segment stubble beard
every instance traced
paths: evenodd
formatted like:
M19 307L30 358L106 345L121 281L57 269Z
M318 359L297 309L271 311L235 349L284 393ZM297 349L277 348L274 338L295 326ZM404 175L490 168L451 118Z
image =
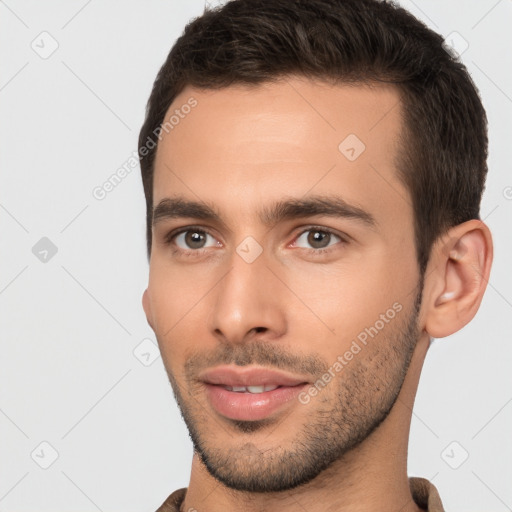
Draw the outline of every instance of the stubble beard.
M406 318L396 319L356 356L309 404L308 423L304 422L293 440L282 442L283 433L278 433L280 427L274 420L248 421L229 421L211 417L206 408L199 401L199 389L191 384L192 377L187 378L188 386L179 385L171 372L167 371L172 388L196 452L211 475L233 490L257 493L283 492L309 482L363 441L386 419L397 399L406 376L419 335L417 324L422 290L421 284L415 301ZM252 363L273 366L280 357L271 346L255 343L239 346L233 351L225 346L218 362L246 365ZM281 440L273 448L260 449L251 439L251 434L265 431L269 432L266 441L270 440L274 430ZM222 436L230 435L230 445L216 446L215 429L223 429ZM318 359L312 358L305 367L318 368ZM196 365L191 363L185 371L186 376ZM307 406L300 404L292 407L291 416L298 408ZM295 365L295 370L305 369L303 365Z

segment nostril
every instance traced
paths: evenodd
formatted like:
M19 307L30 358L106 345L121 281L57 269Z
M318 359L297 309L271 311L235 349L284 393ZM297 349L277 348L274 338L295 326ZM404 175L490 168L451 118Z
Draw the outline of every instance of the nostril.
M257 327L253 329L256 333L260 333L265 331L268 329L264 327Z

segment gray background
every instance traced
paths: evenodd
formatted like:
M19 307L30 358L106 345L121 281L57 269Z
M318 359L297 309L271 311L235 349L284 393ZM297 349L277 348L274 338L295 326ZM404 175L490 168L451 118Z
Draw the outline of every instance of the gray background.
M145 322L140 299L147 279L143 196L138 166L100 201L92 193L132 157L152 82L167 53L189 19L202 13L204 1L27 1L0 0L1 73L0 78L1 123L0 244L2 259L0 278L1 337L0 354L0 511L154 511L171 491L188 484L192 448L175 403L150 329ZM437 2L404 0L402 5L445 36L457 32L449 38L459 50L468 45L462 56L481 92L490 122L490 173L481 213L493 232L496 255L488 290L476 319L459 333L434 342L427 358L414 411L410 444L409 473L433 479L449 511L504 511L512 508L512 387L510 383L512 310L512 276L509 270L511 249L512 177L510 173L512 120L512 77L510 73L512 2L507 0Z

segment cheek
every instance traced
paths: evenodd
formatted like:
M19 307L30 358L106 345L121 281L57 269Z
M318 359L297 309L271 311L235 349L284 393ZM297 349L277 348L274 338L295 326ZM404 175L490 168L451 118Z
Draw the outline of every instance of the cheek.
M289 316L289 324L294 332L291 338L309 340L308 350L322 352L328 357L335 357L349 345L365 329L375 325L387 311L391 310L391 314L386 317L395 317L395 310L402 309L414 298L411 292L415 288L417 280L415 262L398 261L395 254L385 254L384 251L376 250L365 254L364 258L325 267L309 265L307 269L288 269L288 284L297 296L288 302L286 311Z
M197 274L157 261L152 260L150 270L148 293L154 330L164 359L170 359L181 358L183 352L190 343L189 339L201 339L198 330L205 322L200 322L195 318L190 322L208 291L209 283L204 281Z

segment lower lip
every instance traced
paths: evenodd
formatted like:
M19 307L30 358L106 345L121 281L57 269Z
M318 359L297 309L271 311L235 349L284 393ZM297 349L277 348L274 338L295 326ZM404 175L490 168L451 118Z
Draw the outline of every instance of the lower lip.
M285 386L261 393L237 392L230 391L219 385L205 384L209 401L215 410L221 415L230 419L244 421L255 421L264 419L282 408L288 403L294 400L308 384L302 384L295 386Z

